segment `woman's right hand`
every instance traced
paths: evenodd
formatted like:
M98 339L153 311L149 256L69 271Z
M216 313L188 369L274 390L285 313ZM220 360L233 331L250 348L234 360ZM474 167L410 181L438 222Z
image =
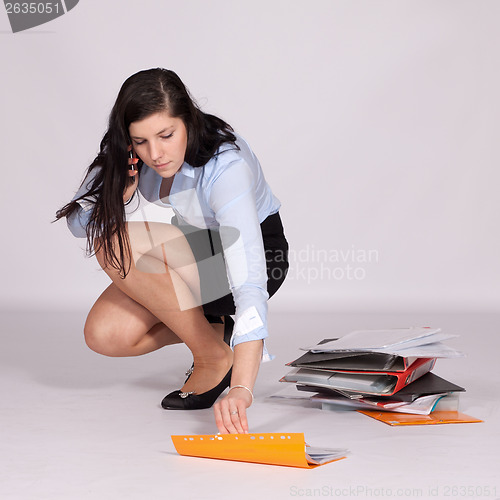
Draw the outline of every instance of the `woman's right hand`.
M135 166L139 160L138 158L128 158L128 174L130 178L129 180L123 196L123 201L126 202L130 200L134 193L137 188L138 182L138 171L135 167L132 171L131 166ZM128 152L132 151L132 147L130 144L128 147Z

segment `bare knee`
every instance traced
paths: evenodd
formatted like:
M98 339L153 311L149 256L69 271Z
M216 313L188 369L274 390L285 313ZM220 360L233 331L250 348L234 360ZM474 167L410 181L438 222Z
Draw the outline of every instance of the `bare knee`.
M114 332L111 326L101 321L95 321L90 317L88 317L84 327L84 336L86 344L89 348L97 353L107 356L115 357L118 356L123 356L125 346L122 338Z
M125 251L122 257L119 251L118 238L115 236L111 246L116 256L119 260L123 257L123 263L128 272L135 267L146 273L161 274L168 272L167 261L176 268L195 262L189 245L182 231L175 226L165 223L134 221L126 222ZM119 269L111 261L111 256L106 253L102 242L97 241L95 255L100 266L113 281L118 281L118 276L122 277L123 270Z
M109 350L109 343L106 339L106 335L102 331L97 325L96 323L89 318L88 317L84 327L84 338L87 345L90 349L98 353L106 355Z
M133 255L135 257L150 253L156 247L163 245L167 247L175 246L179 246L179 242L185 241L185 237L182 231L177 227L167 223L132 221L127 223L127 232Z

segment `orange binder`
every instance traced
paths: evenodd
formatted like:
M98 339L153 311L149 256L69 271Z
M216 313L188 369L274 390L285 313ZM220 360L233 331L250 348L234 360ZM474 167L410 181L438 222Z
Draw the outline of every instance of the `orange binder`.
M358 410L358 412L366 415L380 421L392 426L405 425L423 425L436 424L459 423L475 423L482 422L484 421L456 411L435 411L427 415L408 414L392 412L380 412L376 410Z
M259 434L235 434L213 435L171 435L173 444L180 455L266 464L303 468L312 468L344 458L346 456L337 456L333 459L319 462L308 456L303 433L261 433Z

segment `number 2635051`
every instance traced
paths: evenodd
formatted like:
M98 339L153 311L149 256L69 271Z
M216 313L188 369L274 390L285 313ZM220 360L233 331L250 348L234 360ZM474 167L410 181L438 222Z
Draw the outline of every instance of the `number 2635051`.
M17 2L15 3L6 3L5 6L8 14L50 14L54 13L58 14L62 8L59 2L31 2L29 3L25 2L21 3Z

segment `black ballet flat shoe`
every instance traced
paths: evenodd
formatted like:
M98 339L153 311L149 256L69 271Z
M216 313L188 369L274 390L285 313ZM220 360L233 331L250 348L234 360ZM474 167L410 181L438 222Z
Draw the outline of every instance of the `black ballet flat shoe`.
M214 388L201 394L196 394L193 392L183 392L180 390L176 390L169 394L162 400L161 405L164 409L183 410L192 410L210 408L221 394L230 384L232 369L231 368L221 382Z
M224 341L229 347L232 336L234 325L234 321L231 316L224 316ZM194 362L189 369L185 372L186 378L184 382L185 384L189 379L194 370Z

